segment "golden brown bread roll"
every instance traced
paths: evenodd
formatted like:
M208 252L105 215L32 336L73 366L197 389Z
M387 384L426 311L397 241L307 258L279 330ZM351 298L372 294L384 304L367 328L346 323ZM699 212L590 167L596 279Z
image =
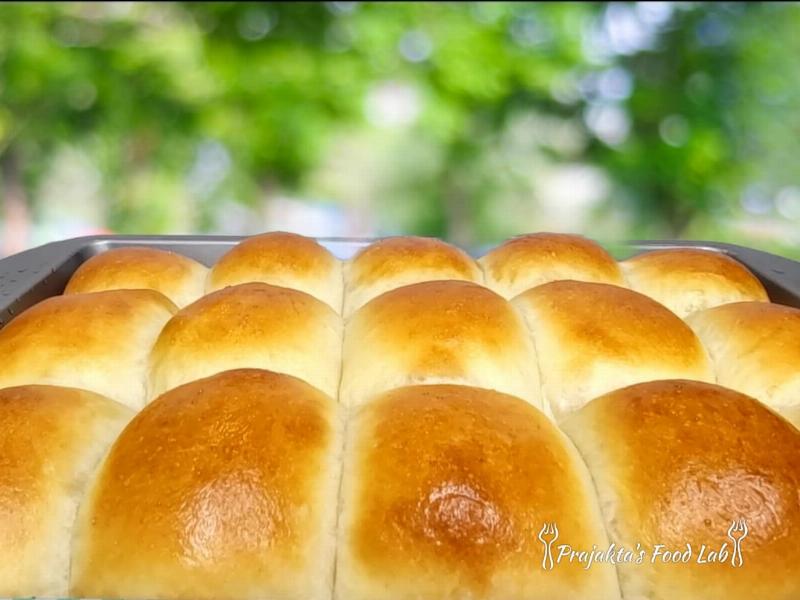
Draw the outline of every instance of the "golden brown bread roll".
M328 305L304 292L262 283L249 283L224 288L208 295L178 312L164 327L153 348L150 358L150 399L183 383L235 368L263 368L299 377L332 397L336 397L341 365L342 325L340 316Z
M96 392L138 410L144 405L146 394L147 356L162 327L176 311L174 304L161 294L151 290L115 290L51 297L23 312L0 331L0 387L28 384L49 384L80 388Z
M67 597L71 536L77 507L92 472L115 437L133 415L133 411L104 397L83 390L51 386L30 385L0 389L0 597Z
M344 316L348 316L372 299L390 290L407 285L426 281L443 280L459 280L483 283L483 276L477 263L461 249L434 238L410 236L388 237L375 242L363 249L344 265L345 283Z
M556 281L528 290L513 301L525 316L531 329L539 360L544 400L557 418L562 418L598 395L630 384L657 379L686 378L714 381L710 363L703 347L688 325L659 303L639 293L615 285L569 281Z
M548 233L544 232L513 237L489 252L478 261L483 269L487 286L509 299L529 289L548 282L560 280L572 280L611 284L625 286L619 265L608 252L595 242L579 235Z
M657 381L630 386L598 398L562 424L589 465L613 543L627 547L642 545L647 555L642 564L622 563L618 565L623 597L656 600L788 600L800 597L800 494L800 432L756 400L719 386L689 381ZM686 553L687 562L663 564L665 552ZM732 562L737 553L731 536L738 540L746 533L741 542L741 565ZM708 562L716 551L718 562Z
M620 598L613 566L598 563L588 570L576 562L562 561L549 571L543 570L544 546L538 538L544 524L556 524L560 539L577 546L608 546L591 480L573 445L541 412L516 397L465 386L427 385L396 389L359 408L348 426L339 523L339 539L335 598L339 600L411 600L420 598L502 600L603 600Z
M687 320L706 347L712 359L718 383L727 387L743 392L776 408L800 405L800 310L776 304L757 302L743 302L723 305L690 315Z
M82 264L71 277L63 293L68 294L92 292L121 289L151 289L163 294L179 307L185 306L203 295L208 269L203 265L187 257L171 252L145 247L128 247L109 250L93 257Z
M621 263L624 274L631 288L655 299L683 318L696 311L728 303L742 301L770 301L761 283L744 265L720 252L698 249L678 248L645 252Z
M209 273L207 291L212 292L231 285L253 282L260 282L300 290L326 303L337 312L341 312L343 290L342 269L341 262L315 240L296 234L284 232L271 232L247 238L222 256Z
M330 598L332 588L341 429L334 401L299 379L266 371L245 369L226 372L173 389L147 406L119 436L93 482L77 519L71 576L71 594L76 597L242 600L260 598L315 600Z
M340 401L349 407L369 401L376 394L401 386L423 383L459 383L497 390L516 395L542 408L535 352L523 319L510 303L487 288L466 281L433 281L404 286L385 293L369 302L354 314L347 323L345 333Z

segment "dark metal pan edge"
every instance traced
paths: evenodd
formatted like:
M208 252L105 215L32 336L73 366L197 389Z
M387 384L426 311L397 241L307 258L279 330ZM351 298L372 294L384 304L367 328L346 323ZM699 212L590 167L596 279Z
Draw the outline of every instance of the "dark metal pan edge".
M61 293L72 274L88 258L112 248L128 246L149 246L182 253L209 266L228 249L242 240L243 236L181 235L101 235L77 238L46 244L0 260L0 327L27 308L48 297ZM602 244L623 259L643 251L672 248L701 248L724 253L746 265L764 284L771 299L775 302L800 308L800 262L761 251L732 244L702 241L653 240L633 241ZM315 238L339 258L346 259L375 239L329 238ZM492 246L474 249L471 254L478 257Z

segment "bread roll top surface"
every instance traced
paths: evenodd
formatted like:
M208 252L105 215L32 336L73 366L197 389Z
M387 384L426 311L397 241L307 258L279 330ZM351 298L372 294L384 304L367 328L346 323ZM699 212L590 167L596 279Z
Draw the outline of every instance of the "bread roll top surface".
M460 280L482 283L483 275L476 261L461 249L437 239L413 236L399 236L387 238L374 242L357 253L345 266L345 317L349 315L372 299L385 292L405 285L432 280Z
M349 427L342 494L337 599L422 598L588 599L617 598L614 568L583 569L575 564L561 564L558 571L546 573L542 570L543 546L537 537L543 523L557 523L561 538L577 545L605 544L605 535L587 472L571 444L541 412L518 398L474 387L447 385L424 385L393 390L358 410Z
M331 396L336 396L341 365L342 318L328 305L304 292L262 283L248 283L228 287L207 295L180 311L167 323L155 344L150 359L150 398L184 383L222 371L237 368L263 368L299 377Z
M754 399L720 386L693 381L676 380L643 383L620 389L595 400L562 424L589 464L614 542L630 545L639 542L652 550L657 544L683 552L690 543L694 554L687 564L620 565L623 595L667 600L672 598L709 599L793 598L800 594L800 547L797 543L800 527L800 431ZM734 568L730 562L733 545L728 530L743 520L748 530L730 532L735 537L747 536L742 541L743 568ZM728 551L726 562L698 564L702 548L719 551L726 542Z
M336 495L338 483L339 418L333 400L299 379L262 370L244 369L229 371L176 388L147 406L127 427L112 448L80 513L72 566L72 593L80 596L186 598L329 598L332 581Z
M254 282L261 282L302 291L326 303L337 312L341 312L343 287L341 262L315 240L301 235L284 232L270 232L245 239L221 257L212 268L208 278L207 291L212 292L231 285Z
M535 233L511 238L479 259L488 286L507 298L512 298L528 289L556 280L572 280L625 285L619 265L605 249L595 242L579 235L551 233Z
M343 372L340 390L340 401L347 405L361 404L380 392L415 383L461 383L499 390L520 396L537 406L541 406L535 351L523 319L510 303L487 288L470 282L451 280L418 283L391 290L372 300L350 318L345 332Z
M743 265L734 259L720 252L700 249L678 248L645 252L621 263L626 278L631 288L655 299L683 318L695 311L732 302L747 301L770 302L767 293L760 281Z
M115 290L51 297L29 308L0 330L0 387L27 384L50 384L91 390L138 410L144 404L147 356L162 327L177 309L173 303L160 293L150 290Z
M185 306L203 295L208 268L198 262L177 253L146 247L128 247L108 250L89 259L76 270L67 284L64 294L84 293L120 289L148 289L158 291L168 298L178 307Z

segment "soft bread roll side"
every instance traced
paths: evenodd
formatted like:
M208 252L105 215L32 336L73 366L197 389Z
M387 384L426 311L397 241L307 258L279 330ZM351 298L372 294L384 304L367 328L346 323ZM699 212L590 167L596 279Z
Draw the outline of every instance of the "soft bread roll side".
M800 405L797 405L790 408L784 409L781 413L786 419L796 427L800 430Z
M775 408L780 409L800 405L800 309L760 302L744 302L729 304L694 313L686 320L704 344L712 359L718 383L749 395Z
M0 597L67 597L71 539L77 508L93 470L117 435L134 414L129 408L88 391L54 386L30 385L0 389Z

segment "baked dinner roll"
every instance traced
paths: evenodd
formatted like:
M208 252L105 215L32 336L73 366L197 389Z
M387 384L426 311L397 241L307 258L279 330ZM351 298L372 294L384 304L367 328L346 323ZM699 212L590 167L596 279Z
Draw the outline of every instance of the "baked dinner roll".
M164 327L153 348L150 358L150 399L179 385L226 370L238 368L263 368L301 378L330 396L336 397L341 367L342 319L330 306L303 292L261 283L249 283L228 287L208 295L178 312Z
M487 286L509 299L530 288L555 280L572 280L604 283L625 286L619 265L605 249L595 242L579 235L548 233L536 233L511 238L482 257L478 261L484 272Z
M118 433L133 415L133 411L108 399L87 391L60 387L32 385L0 389L0 596L8 598L37 596L67 597L71 536L77 507L91 473Z
M643 383L618 390L595 400L562 424L586 460L595 482L612 542L630 549L640 544L646 555L641 565L622 561L618 565L623 597L654 600L785 600L800 598L800 494L800 432L754 399L719 386L680 380ZM680 561L665 563L665 554L676 551L682 555ZM734 539L740 540L741 556L735 550Z
M596 396L630 384L659 379L688 378L714 382L714 377L706 352L688 325L659 303L641 294L618 286L565 280L553 282L528 290L513 301L525 316L532 332L539 360L544 401L558 419L577 409Z
M376 394L401 386L424 383L460 383L497 390L518 396L542 408L534 348L522 317L511 304L487 288L465 281L432 281L396 288L372 300L354 314L346 324L340 402L351 407L366 402Z
M708 250L676 248L646 252L620 263L631 288L655 299L683 318L695 311L732 302L745 301L770 301L762 284L744 265L722 253Z
M706 347L713 362L718 383L747 394L775 408L781 408L800 405L800 310L782 305L757 302L743 302L724 305L692 314L686 319Z
M386 238L375 242L363 249L344 265L345 285L344 314L348 316L372 299L387 291L414 283L437 280L459 280L483 283L483 276L477 263L461 249L437 239L412 236L400 236Z
M572 444L541 412L520 399L492 391L456 385L424 385L393 390L357 410L348 427L340 511L336 599L341 600L402 600L423 598L501 600L600 600L619 598L614 567L599 563L590 569L565 559L544 570L544 547L538 537L545 524L555 524L559 537L552 551L557 558L557 544L567 543L577 547L608 546L590 476ZM541 535L550 542L556 530Z
M77 269L66 286L65 294L93 292L120 289L151 289L162 293L179 307L185 306L203 295L208 269L203 265L187 257L171 252L145 247L130 247L109 250L90 258Z
M126 428L111 449L82 504L77 520L71 574L72 597L235 600L256 599L319 600L331 598L341 435L336 403L322 393L294 377L258 370L232 370L176 388L149 404Z
M232 285L251 282L261 282L302 291L326 303L337 312L341 312L343 291L342 268L340 261L313 239L288 232L272 232L251 237L241 242L221 257L211 270L208 278L207 291L211 292Z
M162 327L177 310L173 303L160 293L149 290L115 290L51 297L28 309L0 330L0 388L25 384L49 384L80 388L99 393L135 409L141 408L145 404L148 354Z

